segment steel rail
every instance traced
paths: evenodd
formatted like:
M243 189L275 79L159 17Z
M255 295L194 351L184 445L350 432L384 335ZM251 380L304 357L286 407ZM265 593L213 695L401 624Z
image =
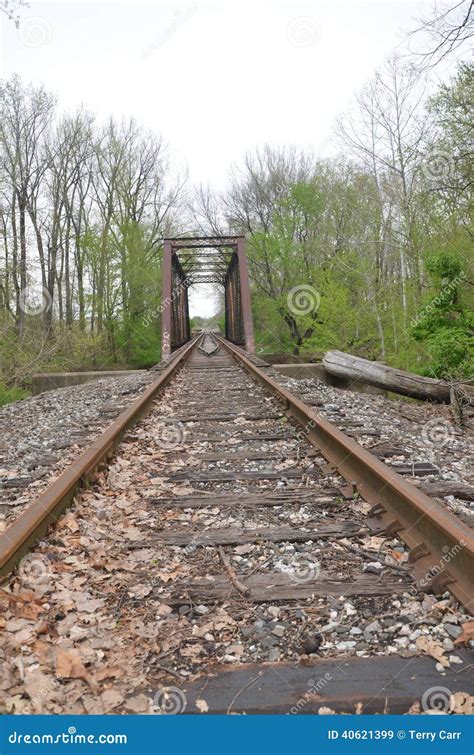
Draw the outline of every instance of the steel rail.
M270 377L255 364L245 352L221 337L211 334L221 346L241 365L273 394L283 402L289 414L301 425L308 440L319 449L334 470L338 472L350 485L352 493L358 493L373 506L369 512L370 522L390 535L396 535L410 547L409 560L412 564L419 587L441 593L448 589L472 614L474 603L474 531L430 497L408 482L401 476Z
M79 488L84 485L101 463L108 458L120 442L125 433L150 407L152 402L163 387L167 384L184 362L203 336L199 334L171 358L169 365L165 367L157 379L152 382L117 418L61 475L0 535L0 576L7 575L28 551L31 546L49 527L72 501Z

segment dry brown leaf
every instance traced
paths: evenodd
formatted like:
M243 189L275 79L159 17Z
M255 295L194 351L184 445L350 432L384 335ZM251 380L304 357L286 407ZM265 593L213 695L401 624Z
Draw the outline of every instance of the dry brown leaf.
M59 648L56 653L56 676L60 678L69 679L69 678L82 679L87 679L87 672L80 657L76 652L66 650Z
M147 696L143 694L138 695L127 699L125 703L125 708L135 714L146 713L149 711L150 705L150 700Z
M465 644L474 638L474 620L466 622L462 626L462 630L463 630L461 634L454 642L455 645L460 645Z
M416 639L416 647L432 657L440 663L444 668L450 667L449 659L444 656L444 651L442 645L436 641L428 637L423 636Z
M467 693L461 692L456 692L451 696L452 712L453 714L474 715L474 697Z
M122 694L118 690L110 689L102 693L101 698L105 709L108 710L118 707L122 703L124 699Z
M45 674L38 670L25 673L25 682L24 680L25 689L35 710L39 712L43 710L44 705L54 694L57 684L54 678Z
M121 678L124 672L121 668L117 667L109 667L100 670L95 674L93 678L95 682L99 682L107 679L116 678Z
M93 613L97 610L103 607L105 602L103 599L95 599L91 598L86 594L78 594L74 599L78 611L80 612Z
M155 571L154 576L159 579L166 583L166 582L175 580L180 574L182 570L178 569L177 569L173 571L168 573L162 572L156 572Z
M128 595L133 598L142 599L149 595L152 591L152 587L148 585L142 584L138 584L131 587L128 591Z
M59 529L66 528L73 533L79 531L80 527L75 517L71 512L60 519L57 525Z

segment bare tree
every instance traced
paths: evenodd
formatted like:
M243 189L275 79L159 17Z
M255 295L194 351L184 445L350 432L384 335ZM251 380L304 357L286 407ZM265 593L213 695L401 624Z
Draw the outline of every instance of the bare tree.
M409 35L413 38L424 34L428 36L430 43L425 45L425 50L417 54L421 57L423 66L430 68L435 66L471 39L474 35L474 0L462 0L454 4L450 3L438 8L436 4L430 18L420 21L420 25Z
M25 294L28 281L27 276L27 214L31 195L36 193L44 167L38 158L43 136L51 120L55 99L42 88L24 87L18 77L14 76L11 80L0 85L0 143L4 157L3 166L12 187L12 231L14 238L13 278L16 298L15 316L18 333L22 339L24 330L25 312L21 304L21 296Z
M337 130L339 137L374 178L382 221L380 241L388 254L394 245L398 248L403 309L407 312L407 279L412 278L420 289L421 284L420 239L418 231L418 216L419 208L418 179L422 166L423 150L428 128L428 118L424 110L425 87L417 71L411 66L404 65L398 57L391 57L381 71L377 72L373 80L356 96L356 111L339 120Z
M9 20L14 22L17 27L19 24L19 13L20 9L28 6L26 0L0 0L0 12L6 15Z

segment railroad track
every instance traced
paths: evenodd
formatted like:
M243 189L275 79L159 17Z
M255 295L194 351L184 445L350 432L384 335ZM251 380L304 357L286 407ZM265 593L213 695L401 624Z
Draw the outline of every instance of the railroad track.
M115 635L127 676L138 680L137 685L120 682L118 711L147 712L144 700L166 712L315 712L323 710L403 713L421 703L427 690L442 685L461 697L474 689L467 677L473 653L434 629L443 621L462 640L462 623L472 608L473 531L273 380L266 365L218 336L203 334L174 354L160 369L156 381L0 536L0 573L6 577L6 594L16 594L22 582L35 587L37 569L45 611L66 622L69 609L83 619L84 601L71 597L65 610L60 597L71 584L60 580L82 573L89 558L88 599L98 607L97 628L103 623ZM123 638L136 636L136 621L143 641L138 648ZM79 632L75 650L66 642L66 652L80 652L85 635ZM110 614L119 617L121 628L110 629ZM75 500L72 512L60 519L61 514ZM424 596L426 588L443 597ZM419 616L420 604L431 616Z

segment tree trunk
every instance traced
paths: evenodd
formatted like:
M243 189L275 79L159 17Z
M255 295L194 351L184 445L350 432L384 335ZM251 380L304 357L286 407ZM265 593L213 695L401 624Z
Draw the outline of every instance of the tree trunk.
M378 362L368 360L338 351L331 351L326 353L323 359L323 366L329 374L350 380L363 382L393 392L419 399L428 399L441 402L450 402L450 390L449 385L441 381L421 376L386 366Z

